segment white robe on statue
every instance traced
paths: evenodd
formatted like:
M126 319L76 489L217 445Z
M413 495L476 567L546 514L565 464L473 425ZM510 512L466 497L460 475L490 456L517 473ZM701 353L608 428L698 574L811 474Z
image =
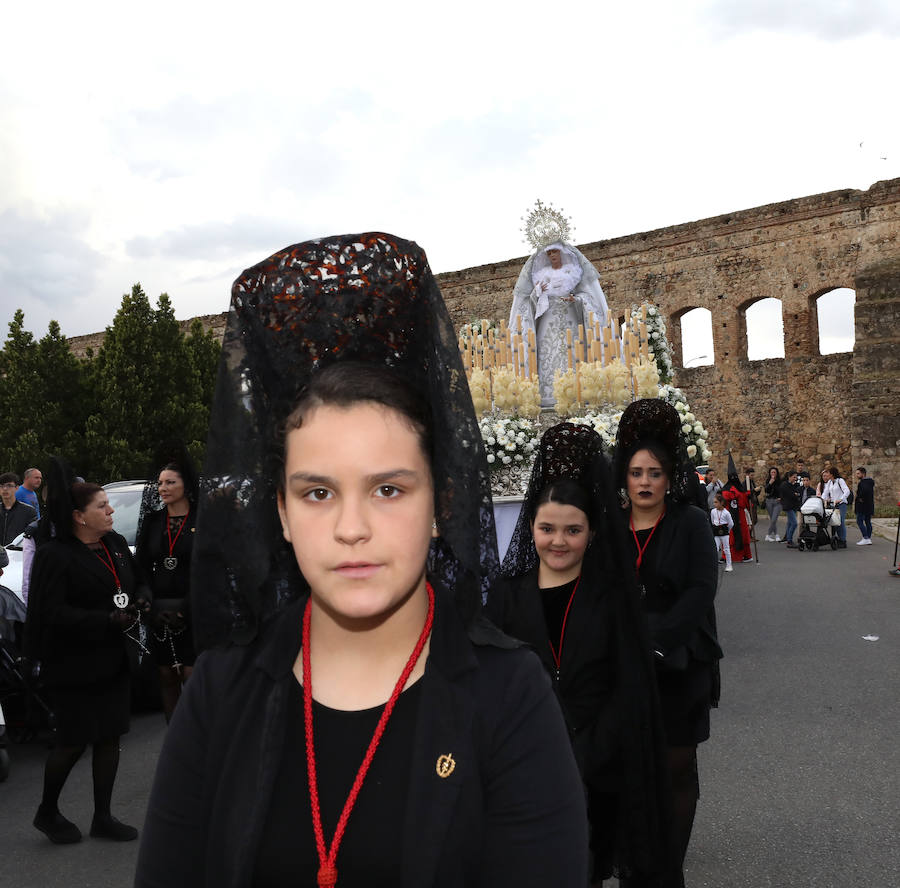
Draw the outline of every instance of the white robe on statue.
M596 269L580 251L569 245L554 243L538 251L525 263L515 287L509 322L512 333L519 331L517 316L521 316L521 332L526 343L528 329L535 329L538 372L542 407L552 407L556 403L553 389L556 370L564 372L568 369L566 330L571 330L573 339L577 336L579 325L589 326L591 312L603 328L608 322L609 310ZM551 267L547 250L560 250L562 265L558 270Z

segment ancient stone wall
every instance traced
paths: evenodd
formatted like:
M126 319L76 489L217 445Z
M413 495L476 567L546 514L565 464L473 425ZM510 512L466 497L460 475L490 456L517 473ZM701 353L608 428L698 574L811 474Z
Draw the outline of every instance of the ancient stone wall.
M676 370L675 378L709 431L714 461L722 468L729 449L738 464L790 466L800 456L812 470L831 460L848 474L855 465L867 465L876 482L881 506L896 502L900 491L900 260L900 178L876 184L866 191L844 190L797 199L579 247L596 266L613 314L622 318L631 306L648 300L656 304L667 319ZM458 325L477 318L507 318L515 282L527 256L437 275L452 318ZM816 301L824 292L843 287L857 289L854 353L819 355ZM782 301L785 359L748 360L745 311L757 301L771 297ZM680 316L699 306L712 312L714 365L681 369ZM76 353L101 345L103 333L70 340ZM204 327L223 335L225 314L203 316Z
M622 317L632 304L654 302L666 317L676 368L676 381L709 431L715 461L721 465L729 448L738 464L787 466L800 456L813 468L830 460L847 472L857 464L868 464L885 502L900 493L900 462L897 457L900 429L887 404L900 402L899 325L900 273L885 261L900 258L900 179L878 183L867 191L846 190L812 196L579 247L598 269L613 314ZM437 276L454 321L505 317L524 257ZM826 356L819 354L816 301L823 293L842 287L857 289L856 351ZM747 360L746 310L758 300L772 297L781 300L785 335L785 359ZM681 369L680 316L699 306L712 312L715 365Z

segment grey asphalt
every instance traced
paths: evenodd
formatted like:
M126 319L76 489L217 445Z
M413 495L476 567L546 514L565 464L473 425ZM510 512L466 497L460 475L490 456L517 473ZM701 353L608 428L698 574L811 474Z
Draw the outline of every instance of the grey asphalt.
M774 543L759 543L760 564L737 564L733 573L722 575L717 605L720 635L725 651L722 706L712 714L712 738L700 748L701 799L685 872L689 888L732 888L778 886L897 888L900 884L900 656L900 579L888 576L894 540L876 539L874 546L855 547L858 532L850 528L848 550L802 553ZM0 884L14 888L100 888L131 885L138 843L118 844L87 838L77 846L53 846L30 825L39 796L44 747L39 742L12 747L12 773L0 789ZM141 827L155 761L165 728L159 713L137 715L123 744L120 772L114 796L114 812L123 820ZM64 812L87 831L91 810L89 761L78 764L60 802Z

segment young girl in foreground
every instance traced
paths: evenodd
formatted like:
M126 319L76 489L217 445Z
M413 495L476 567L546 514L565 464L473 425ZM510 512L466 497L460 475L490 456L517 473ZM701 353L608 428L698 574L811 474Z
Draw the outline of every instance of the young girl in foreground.
M449 318L420 248L387 235L371 234L309 242L285 250L243 274L235 285L207 457L207 492L201 501L192 585L202 641L245 634L255 615L276 611L253 644L203 653L171 723L149 805L136 882L138 886L526 886L585 886L587 847L583 794L558 706L537 658L497 632L478 615L485 570L497 564L486 465Z

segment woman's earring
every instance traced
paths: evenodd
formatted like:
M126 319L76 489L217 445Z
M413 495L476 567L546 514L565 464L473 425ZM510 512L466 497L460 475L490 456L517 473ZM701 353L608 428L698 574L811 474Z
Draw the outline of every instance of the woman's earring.
M438 528L437 527L436 521L435 519L432 523L432 537L434 538L438 538L439 536Z

